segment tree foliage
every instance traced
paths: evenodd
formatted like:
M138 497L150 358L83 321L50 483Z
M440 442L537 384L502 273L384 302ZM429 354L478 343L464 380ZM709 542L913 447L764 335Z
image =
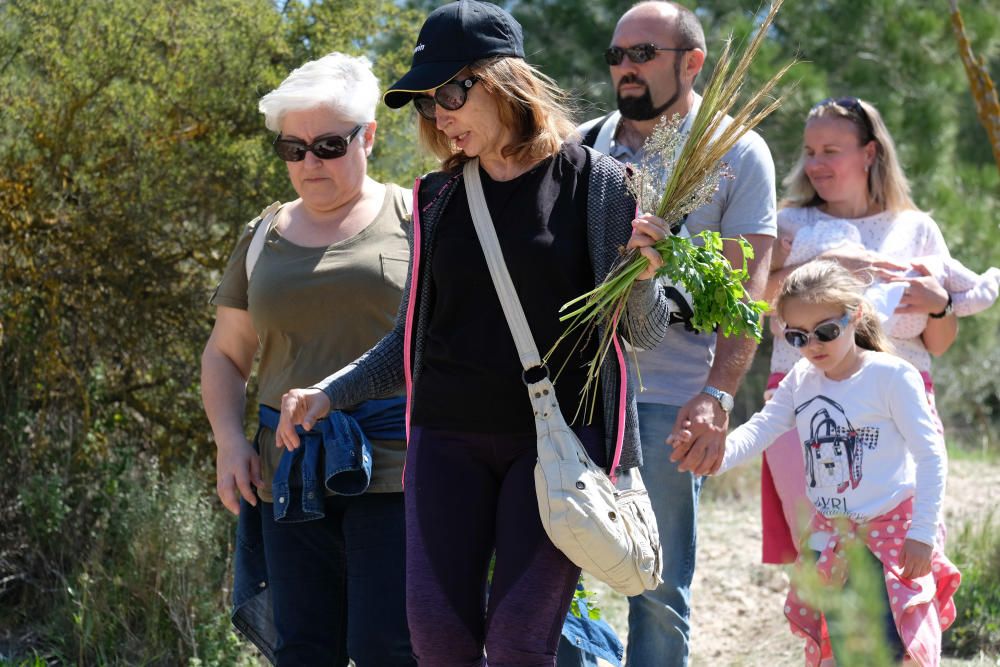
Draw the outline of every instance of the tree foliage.
M67 662L182 662L195 657L229 664L238 658L224 631L228 525L211 493L213 446L198 396L199 354L212 324L208 297L243 225L269 202L293 197L284 166L272 154L256 101L302 62L335 50L368 55L384 88L406 70L423 16L438 0L62 0L0 1L0 388L0 610L0 628L22 627L42 617L42 649ZM885 113L919 203L939 220L953 253L975 270L997 264L998 174L973 105L951 31L946 3L936 0L825 0L786 3L753 72L758 83L795 54L804 60L790 76L800 81L783 108L761 128L782 175L797 156L803 117L813 103L830 95L854 94L871 100ZM611 109L614 101L602 55L618 18L632 0L507 0L525 27L527 58L578 96L580 120ZM1000 307L963 322L959 342L936 365L940 407L948 427L969 426L978 437L995 440L1000 419ZM380 109L378 139L369 170L374 177L406 184L433 164L416 145L413 111ZM730 31L740 39L753 29L761 8L741 0L716 0L697 6L713 54ZM1000 60L1000 20L991 0L970 0L961 4L968 38L994 73ZM162 578L141 563L162 560ZM205 530L185 536L178 527L189 523Z
M156 478L197 474L203 494L209 496L213 446L198 396L199 355L212 323L207 298L242 226L272 199L294 197L283 164L273 156L256 102L295 66L335 49L370 55L384 81L408 59L418 20L391 2L286 3L282 11L266 0L111 0L15 1L0 4L0 263L0 453L6 472L0 480L0 597L6 610L53 619L54 635L73 645L72 658L88 663L121 638L137 635L172 655L198 653L163 633L163 627L201 627L205 618L174 618L175 597L149 582L151 618L139 623L128 605L146 606L126 595L116 597L116 567L137 571L125 556L152 539L158 525L131 535L109 529L131 517L122 503L144 485L142 470L155 470ZM372 164L374 176L407 182L427 164L412 147L412 116L402 112L380 119L380 144ZM88 576L91 609L122 621L81 625L69 611ZM213 615L221 620L223 573L217 570ZM207 544L217 563L225 563L224 541ZM162 530L174 532L164 514ZM95 641L96 627L108 631Z

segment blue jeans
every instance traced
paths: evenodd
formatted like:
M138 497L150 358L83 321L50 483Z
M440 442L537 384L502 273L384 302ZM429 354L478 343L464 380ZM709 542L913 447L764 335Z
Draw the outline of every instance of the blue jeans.
M642 475L656 516L661 545L664 581L657 589L629 598L629 622L625 663L631 667L663 667L686 666L688 662L690 629L690 588L695 566L697 505L703 478L677 471L677 465L669 460L672 449L664 441L672 430L680 406L639 403L638 410L643 456ZM575 665L596 665L596 660L588 657L567 642L563 642L559 651L560 664Z
M405 615L404 561L405 549L403 493L368 493L358 496L332 496L324 499L324 518L294 523L275 523L271 503L262 503L261 522L264 548L267 556L268 581L277 633L275 657L276 665L346 665L348 653L358 667L409 666L416 664L412 657Z
M690 587L695 567L697 506L703 478L688 472L679 472L676 464L669 460L672 449L664 441L672 431L680 406L639 403L638 407L643 456L642 476L647 488L657 520L663 560L663 582L657 589L629 598L629 624L626 663L632 667L663 667L684 666L688 665L690 630Z

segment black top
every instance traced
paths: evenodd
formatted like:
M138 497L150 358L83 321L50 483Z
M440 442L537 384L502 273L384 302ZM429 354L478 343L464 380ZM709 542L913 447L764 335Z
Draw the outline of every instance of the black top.
M432 264L433 298L423 366L412 395L411 424L429 428L477 432L534 433L534 418L522 375L519 358L474 228L463 181L459 186L437 226ZM594 274L588 252L586 207L589 164L586 152L579 145L567 144L557 153L511 181L494 181L480 168L485 198L497 232L501 249L540 354L544 356L567 326L558 320L560 306L594 287ZM585 365L595 354L598 341L591 339L574 354L556 382L557 399L568 422L576 412L585 375ZM549 365L553 377L562 365L573 341L564 341ZM593 421L599 425L600 414Z

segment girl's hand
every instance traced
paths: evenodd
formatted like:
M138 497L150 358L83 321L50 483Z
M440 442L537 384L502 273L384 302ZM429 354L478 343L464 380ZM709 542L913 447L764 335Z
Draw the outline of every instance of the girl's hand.
M900 564L902 568L901 577L907 580L912 580L931 573L931 559L933 547L922 542L906 538L900 558Z
M693 435L690 430L691 422L686 420L682 425L682 429L672 433L667 437L666 442L676 449L690 443Z
M721 407L717 400L703 393L699 393L682 406L675 422L674 430L679 436L669 460L678 464L677 468L678 472L690 472L696 475L706 476L716 473L721 465L725 455L725 440L728 427L728 415Z
M658 251L651 246L666 236L667 224L664 220L652 215L645 215L632 221L633 233L626 246L629 249L638 248L640 253L649 261L647 268L635 280L647 280L653 278L656 272L663 264L663 260Z
M309 389L293 389L283 395L281 405L281 413L275 439L276 447L285 447L288 451L292 451L300 446L300 439L295 429L295 425L301 425L306 430L310 430L317 420L325 416L330 410L330 400L320 389Z
M680 430L673 431L666 439L666 443L674 449L674 453L671 458L679 453L682 455L678 460L682 463L690 452L690 448L693 444L694 436L691 430L692 422L688 420L682 423Z

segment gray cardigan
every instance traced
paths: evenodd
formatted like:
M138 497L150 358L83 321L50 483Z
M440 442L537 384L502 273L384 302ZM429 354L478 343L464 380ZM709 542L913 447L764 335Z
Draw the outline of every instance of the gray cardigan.
M420 373L424 344L430 318L431 264L436 226L462 178L460 173L435 172L417 180L414 190L415 204L413 220L407 232L410 242L410 269L394 328L380 342L354 362L315 385L329 397L332 409L344 409L366 400L394 395L405 383L408 395ZM620 251L631 235L636 203L626 187L626 169L615 160L587 148L589 169L587 212L587 237L596 286L601 282L620 256ZM619 453L619 471L642 465L634 384L626 362L627 381L622 384L623 369L616 354L607 354L601 370L607 460L610 466ZM668 325L667 301L661 284L654 280L636 282L629 298L625 315L619 326L619 335L630 335L630 344L641 349L653 349L662 339Z

